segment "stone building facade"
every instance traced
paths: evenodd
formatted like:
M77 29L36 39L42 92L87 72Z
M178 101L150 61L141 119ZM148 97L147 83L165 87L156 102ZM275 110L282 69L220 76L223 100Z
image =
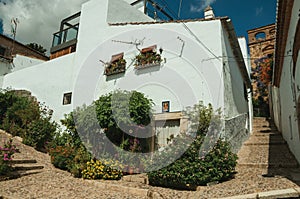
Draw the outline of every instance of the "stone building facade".
M256 61L260 59L265 57L270 56L274 53L275 35L275 24L272 24L268 25L253 29L247 31L248 33L248 45L250 52L251 62L250 60L251 66L251 71L255 71L257 66ZM257 91L257 85L255 81L252 82L253 93L253 97L256 99L258 98L259 94Z
M270 115L269 106L269 89L272 78L273 59L275 43L275 24L268 25L249 30L248 31L248 45L250 52L251 77L252 81L252 86L253 106L254 116L264 116L266 117Z

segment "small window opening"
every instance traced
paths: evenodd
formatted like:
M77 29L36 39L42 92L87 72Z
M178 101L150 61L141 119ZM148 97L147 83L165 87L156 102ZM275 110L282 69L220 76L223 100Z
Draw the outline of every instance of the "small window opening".
M66 105L71 104L72 95L71 91L70 93L64 93L63 100L63 105Z
M259 32L261 33L257 33L255 36L256 40L261 40L266 38L266 34L263 32Z

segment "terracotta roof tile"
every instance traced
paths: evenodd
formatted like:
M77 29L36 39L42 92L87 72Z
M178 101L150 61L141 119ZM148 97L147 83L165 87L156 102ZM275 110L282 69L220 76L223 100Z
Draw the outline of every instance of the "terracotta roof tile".
M161 24L176 23L180 23L193 22L208 21L215 20L219 20L228 19L227 15L226 17L217 17L213 19L203 19L205 18L193 19L178 20L168 21L159 21L143 22L123 22L117 23L119 22L113 23L109 23L110 26L118 26L135 25L142 25L157 24Z

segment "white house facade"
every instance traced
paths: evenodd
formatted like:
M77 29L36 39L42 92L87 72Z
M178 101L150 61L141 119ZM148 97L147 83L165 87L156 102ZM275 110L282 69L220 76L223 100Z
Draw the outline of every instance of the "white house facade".
M252 108L250 90L249 68L247 60L248 54L244 38L237 39L230 19L226 17L215 17L211 15L205 19L178 21L156 21L144 14L141 6L130 6L131 1L113 0L91 0L81 6L79 25L71 27L77 30L75 39L66 41L72 45L76 43L76 48L71 48L72 53L60 57L59 46L52 48L56 58L46 62L6 75L2 86L29 90L38 100L46 103L54 112L54 119L58 120L78 106L89 104L100 96L117 89L128 90L136 90L142 92L154 101L155 121L167 120L178 121L177 130L184 130L185 121L182 111L187 107L202 101L206 104L211 103L215 109L221 108L224 116L226 128L225 132L230 138L240 140L245 138L251 129ZM147 52L155 56L145 61L138 61L138 56L148 56ZM166 102L168 106L166 110L163 109ZM64 48L67 44L59 42ZM62 40L57 33L58 40Z
M278 129L282 134L284 138L287 142L291 151L292 151L299 163L300 161L300 57L299 53L300 45L300 22L299 17L300 1L294 0L278 0L277 5L276 39L275 54L273 78L273 84L271 90L271 97L273 117L276 125Z

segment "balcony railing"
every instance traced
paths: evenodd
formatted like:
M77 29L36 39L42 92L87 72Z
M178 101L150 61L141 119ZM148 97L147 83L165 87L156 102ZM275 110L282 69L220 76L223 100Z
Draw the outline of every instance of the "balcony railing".
M79 12L67 18L66 18L61 21L60 30L57 32L53 34L53 37L52 46L50 50L51 55L53 55L53 57L57 57L56 54L65 54L61 52L67 50L69 52L71 48L71 53L75 48L76 50L77 39L79 27L79 18L81 13Z
M63 30L56 33L54 33L52 47L54 47L67 42L74 40L76 40L78 35L79 23L75 25Z

